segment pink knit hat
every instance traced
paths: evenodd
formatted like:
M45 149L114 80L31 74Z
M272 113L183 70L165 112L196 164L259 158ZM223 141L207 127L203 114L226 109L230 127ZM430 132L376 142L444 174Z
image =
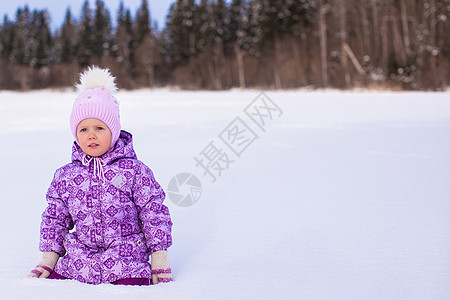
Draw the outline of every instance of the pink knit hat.
M85 119L90 118L95 118L100 120L106 124L110 130L112 135L111 148L114 146L119 137L121 129L119 110L119 104L117 100L113 95L117 92L117 88L115 84L115 78L110 73L108 69L103 69L93 66L88 68L85 72L80 74L80 83L77 87L77 91L80 93L74 103L70 119L71 129L75 139L78 143L76 130L79 123Z

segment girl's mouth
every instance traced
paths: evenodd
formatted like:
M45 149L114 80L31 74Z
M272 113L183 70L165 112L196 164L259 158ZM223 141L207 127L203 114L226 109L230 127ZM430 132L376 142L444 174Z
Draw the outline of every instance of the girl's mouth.
M93 144L89 144L88 147L91 148L95 148L99 146L99 144L91 143Z

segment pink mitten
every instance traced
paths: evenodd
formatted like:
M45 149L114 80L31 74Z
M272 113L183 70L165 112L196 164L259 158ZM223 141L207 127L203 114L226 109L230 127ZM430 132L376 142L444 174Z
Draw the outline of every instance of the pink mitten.
M58 254L54 252L43 252L43 257L41 262L30 272L29 277L47 278L53 270L59 258Z
M172 278L170 265L168 260L167 251L162 250L152 253L151 256L152 278L152 282L153 284L157 284L161 282L169 282L173 280Z

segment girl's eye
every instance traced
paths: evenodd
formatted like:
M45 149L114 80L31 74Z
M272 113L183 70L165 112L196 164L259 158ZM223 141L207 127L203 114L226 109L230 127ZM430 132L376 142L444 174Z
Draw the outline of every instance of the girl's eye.
M97 130L103 130L105 128L101 127L97 127Z
M80 132L86 132L86 128L82 128L81 130L80 128Z

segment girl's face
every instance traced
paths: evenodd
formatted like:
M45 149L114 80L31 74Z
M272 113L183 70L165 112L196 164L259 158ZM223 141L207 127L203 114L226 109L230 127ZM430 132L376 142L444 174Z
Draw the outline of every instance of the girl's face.
M97 157L102 155L110 149L112 136L110 129L106 125L105 123L100 120L93 118L88 118L80 122L77 127L77 137L78 143L83 151L85 153L93 157Z

